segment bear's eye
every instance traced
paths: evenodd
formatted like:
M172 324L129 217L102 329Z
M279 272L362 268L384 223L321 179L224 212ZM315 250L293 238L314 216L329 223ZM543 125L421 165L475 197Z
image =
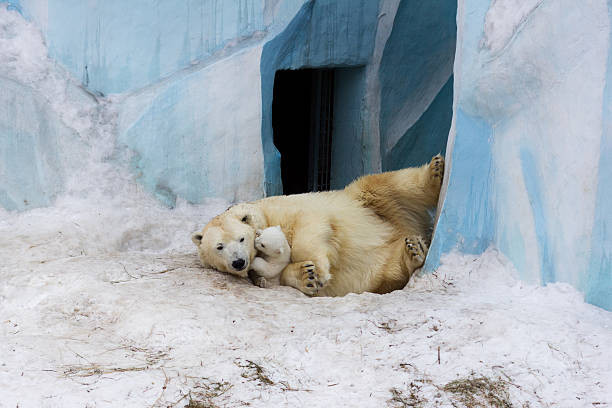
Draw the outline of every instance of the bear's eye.
M241 240L240 241L241 243L244 242L245 238L243 237L239 239Z
M248 217L246 214L241 220L241 222L246 223L248 223Z
M263 244L260 245L262 246L260 247L265 248L265 245Z
M216 249L219 250L223 250L224 247L223 244L218 244Z

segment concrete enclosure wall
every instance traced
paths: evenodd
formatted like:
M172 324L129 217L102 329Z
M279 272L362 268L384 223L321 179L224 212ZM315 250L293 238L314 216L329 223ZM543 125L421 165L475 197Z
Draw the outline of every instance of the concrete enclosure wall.
M612 5L604 0L546 2L539 0L525 1L519 6L510 1L461 0L458 7L458 43L454 68L455 82L453 126L450 134L445 195L427 269L434 270L440 255L454 248L476 253L493 244L510 258L525 280L545 284L552 282L568 282L583 291L588 301L612 310L612 240L610 194L610 146L612 141L610 84L611 80L610 33Z

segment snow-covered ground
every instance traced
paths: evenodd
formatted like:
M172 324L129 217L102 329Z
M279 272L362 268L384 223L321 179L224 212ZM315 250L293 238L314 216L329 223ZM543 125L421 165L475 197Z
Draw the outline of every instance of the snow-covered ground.
M10 216L0 227L0 256L3 261L0 288L0 407L113 407L186 406L190 398L207 406L327 406L366 407L397 406L449 407L461 402L461 394L454 394L453 381L466 379L518 407L612 407L612 314L585 303L570 285L556 284L544 288L526 285L512 278L513 270L493 249L478 257L456 254L447 256L436 274L415 279L406 289L386 295L363 294L336 298L308 298L288 286L262 289L234 277L199 267L197 257L187 235L196 220L177 211L152 215L147 223L125 229L124 237L139 237L142 250L121 250L122 244L104 251L92 249L88 241L95 237L81 231L74 216L51 209ZM170 251L147 251L146 241L159 244L159 235L175 230L178 244ZM213 212L203 211L197 222L203 223ZM148 225L154 217L159 225Z
M493 249L480 256L449 254L435 274L416 278L406 289L386 295L363 294L336 298L308 298L290 287L260 289L243 280L200 267L189 235L227 207L227 202L213 200L199 207L180 202L175 210L165 209L133 182L126 166L129 157L116 146L114 99L91 98L84 106L76 83L60 68L46 58L41 37L15 13L0 9L0 75L26 85L49 100L49 106L80 139L69 152L82 167L70 174L53 206L19 213L0 210L0 407L172 407L246 406L369 407L393 406L612 407L612 313L584 303L580 294L568 285L556 284L541 288L516 281L514 269Z

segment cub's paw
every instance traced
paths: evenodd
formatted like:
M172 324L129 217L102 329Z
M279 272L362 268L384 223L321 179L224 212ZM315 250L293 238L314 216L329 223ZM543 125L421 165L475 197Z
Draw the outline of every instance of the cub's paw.
M325 282L321 279L314 263L310 261L303 261L300 266L302 286L302 291L306 294L312 296L316 295L321 288L323 288Z
M269 287L266 278L257 274L257 272L251 269L248 273L248 277L251 282L256 286L258 286L262 288L266 288Z
M439 154L432 158L429 164L429 172L431 180L437 182L435 183L441 184L444 174L444 168L445 162L443 157Z
M428 247L424 239L420 236L413 236L405 239L406 248L406 252L408 256L408 262L413 269L420 268L424 264L426 256L428 251Z

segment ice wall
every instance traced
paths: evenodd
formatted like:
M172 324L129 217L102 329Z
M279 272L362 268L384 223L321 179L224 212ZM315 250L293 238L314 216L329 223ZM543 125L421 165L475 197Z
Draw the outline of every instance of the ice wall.
M260 74L257 68L261 51L261 47L253 47L238 53L231 58L222 60L169 82L126 98L121 108L118 144L127 146L134 154L131 163L137 180L166 204L173 207L178 196L194 203L199 203L208 197L222 197L233 202L257 199L262 196L263 174L263 159L260 139L261 117Z
M240 47L244 43L264 36L266 32L284 26L304 0L129 0L96 0L92 1L70 0L9 0L12 5L40 26L47 41L50 56L61 63L90 90L102 94L117 93L139 89L188 66L192 63L210 58L220 51Z
M11 210L21 210L49 205L60 192L66 191L70 177L86 149L87 140L78 134L89 128L96 105L94 99L75 82L70 80L63 69L49 60L39 30L17 14L0 5L0 207Z
M64 172L61 164L59 146L61 141L69 142L73 137L69 129L65 128L54 113L47 108L45 100L31 89L17 82L0 77L0 134L7 138L0 145L0 178L6 180L0 188L0 205L6 209L17 210L48 205L60 190L64 177ZM27 119L36 117L36 121Z
M395 17L392 31L385 45L379 72L381 90L380 121L380 135L382 166L384 171L422 165L430 158L439 153L444 153L452 116L452 78L454 55L456 44L456 1L451 0L411 1L405 0L400 3Z
M119 1L81 2L10 0L8 6L26 16L40 30L48 48L43 52L67 69L88 93L109 103L116 114L117 128L112 130L116 151L111 157L117 166L123 166L127 157L136 180L167 205L174 206L178 197L197 204L212 196L234 201L252 200L263 196L263 164L261 141L261 91L259 69L262 42L282 30L305 0L274 0L257 2L252 0L220 1L216 0L124 3ZM24 173L13 165L24 162L41 169L30 171L29 176L12 177L9 184L18 185L33 198L12 197L10 206L7 193L3 193L3 207L22 210L24 201L47 206L58 193L67 191L60 169L43 165L63 162L61 157L46 158L54 152L46 146L54 140L56 132L36 131L36 140L25 141L13 138L12 133L19 131L14 123L7 123L1 135L21 144L16 147L9 144L2 153L13 158L11 174ZM50 123L43 115L24 115L10 111L4 116L25 119L29 124ZM46 152L45 157L28 154L28 150ZM58 137L67 144L68 137ZM112 92L110 99L102 96Z
M610 25L612 6L604 0L546 2L539 0L516 2L503 0L485 1L461 0L458 6L458 43L454 71L455 78L454 121L450 137L445 196L427 269L434 269L439 255L455 247L468 252L479 252L493 243L510 258L526 280L546 283L559 281L568 282L584 291L589 302L612 309L611 223L609 163L612 129L610 125L611 99Z
M136 2L102 1L8 0L8 4L32 21L41 32L52 61L57 61L96 98L108 101L117 113L116 158L126 159L124 150L131 152L130 167L137 180L164 203L172 207L179 197L198 204L208 197L221 197L234 201L250 200L281 192L279 157L272 141L271 100L275 70L308 67L331 67L356 69L338 71L339 95L348 100L335 103L337 140L361 146L349 161L343 149L337 152L342 165L334 169L334 185L340 187L356 175L425 162L425 157L444 150L446 128L450 121L451 82L449 78L454 47L454 4L438 0L430 10L411 0L349 1L255 0L208 0ZM50 198L63 190L60 175L40 182ZM403 44L419 44L422 38L428 39L427 44L401 52ZM432 27L438 27L439 34L431 37L423 34ZM47 169L40 172L47 178L58 172ZM405 86L393 78L413 78ZM42 158L36 157L27 161L40 164ZM408 121L402 113L413 110ZM33 149L41 143L32 141ZM430 76L427 67L435 68ZM417 144L425 149L412 149Z

